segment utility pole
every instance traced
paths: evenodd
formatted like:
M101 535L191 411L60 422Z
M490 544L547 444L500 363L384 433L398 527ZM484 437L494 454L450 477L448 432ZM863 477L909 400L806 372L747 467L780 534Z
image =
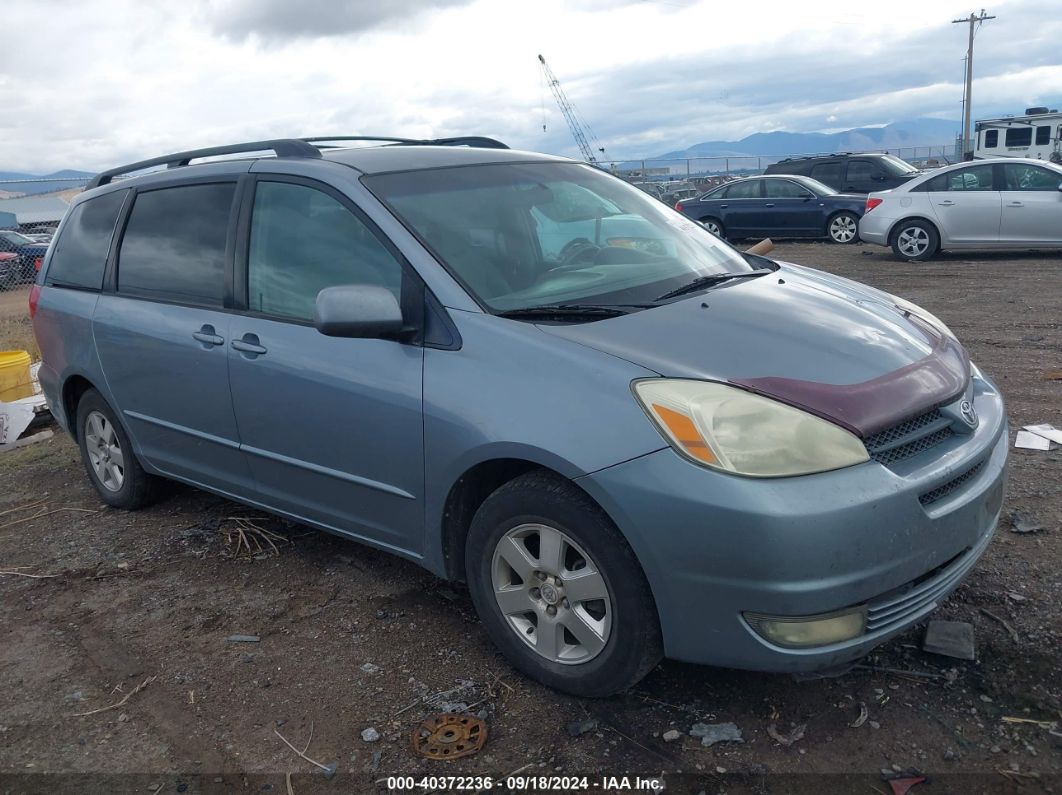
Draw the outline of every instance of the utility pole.
M963 145L963 157L972 152L971 105L972 92L974 39L976 28L982 23L987 20L995 19L995 16L987 16L983 8L978 16L972 12L968 18L953 20L952 24L968 23L969 27L968 49L966 59L966 69L964 103Z

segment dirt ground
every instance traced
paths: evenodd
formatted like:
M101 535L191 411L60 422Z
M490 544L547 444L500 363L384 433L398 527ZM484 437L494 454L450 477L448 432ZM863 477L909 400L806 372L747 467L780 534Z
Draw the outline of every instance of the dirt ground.
M667 776L668 792L891 792L885 774L911 770L930 777L913 792L1062 792L1062 452L1013 451L1003 522L984 559L936 616L973 623L978 660L966 662L922 652L920 628L895 639L841 678L799 682L790 677L664 663L627 695L585 701L555 693L517 675L488 643L466 594L406 562L338 538L257 515L260 524L288 538L276 554L238 554L232 517L255 517L256 513L205 493L175 485L156 506L136 514L102 508L83 473L74 444L63 434L0 457L0 646L0 792L346 792L386 791L388 776L586 775L588 791L616 791L623 785L604 776ZM897 263L885 249L786 243L773 255L868 282L921 304L947 322L1006 395L1011 428L1046 421L1062 428L1062 381L1045 379L1045 371L1062 367L1062 257L1051 255L946 256L927 264ZM485 716L489 740L477 755L448 763L421 759L409 748L413 727L448 701ZM745 740L705 747L686 734L695 722L735 722ZM1008 519L1017 511L1044 528L1036 532L1014 533ZM336 765L334 778L297 755L280 736L324 766ZM426 788L440 791L478 782L435 781ZM573 737L568 726L590 718L592 728ZM23 291L1 297L22 313ZM787 747L771 735L796 734L804 735ZM237 633L258 636L257 643L226 640ZM370 726L383 736L373 743L361 738ZM685 733L678 741L663 741L669 728Z

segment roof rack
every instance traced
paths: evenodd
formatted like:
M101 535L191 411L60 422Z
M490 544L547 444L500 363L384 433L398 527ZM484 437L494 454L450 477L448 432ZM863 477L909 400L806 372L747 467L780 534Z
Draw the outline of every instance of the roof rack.
M788 157L776 162L782 163L787 162L793 162L803 160L828 157L852 156L858 153L848 152L836 152L832 153L824 153L812 154ZM869 153L861 153L864 154L883 154L878 152L871 152Z
M502 149L510 149L507 145L493 138L478 136L467 136L433 139L414 139L378 136L316 136L297 139L305 142L315 144L330 142L376 141L399 145L463 146L483 148ZM320 148L331 148L325 145Z
M277 157L297 157L320 158L321 154L318 148L301 139L274 139L198 149L175 153L137 162L101 172L92 178L86 186L86 190L110 183L115 177L156 166L164 166L174 168L188 165L192 159L260 151L273 151Z
M399 145L463 146L499 149L510 149L507 145L495 139L477 136L469 136L434 139L414 139L374 136L319 136L293 139L279 139L251 142L191 150L162 156L129 164L101 172L92 178L86 186L86 190L111 183L115 177L157 166L172 168L187 166L191 160L208 157L272 150L277 157L296 157L321 158L321 149L330 148L326 142L373 141Z

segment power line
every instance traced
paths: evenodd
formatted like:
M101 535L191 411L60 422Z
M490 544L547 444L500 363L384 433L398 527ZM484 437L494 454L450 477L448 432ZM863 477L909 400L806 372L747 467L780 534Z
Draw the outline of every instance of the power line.
M969 25L968 47L966 59L966 69L964 98L963 149L963 157L972 152L971 108L972 92L974 39L976 31L984 21L995 19L995 16L987 16L983 8L979 15L971 13L968 18L952 20L952 24L959 24L964 23Z

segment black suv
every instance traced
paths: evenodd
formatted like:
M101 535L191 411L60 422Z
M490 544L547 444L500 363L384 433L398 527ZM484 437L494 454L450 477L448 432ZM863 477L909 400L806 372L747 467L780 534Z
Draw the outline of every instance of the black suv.
M844 193L867 193L895 188L922 172L894 155L875 153L864 154L838 153L829 155L821 155L784 159L767 167L764 174L787 174L808 176Z

